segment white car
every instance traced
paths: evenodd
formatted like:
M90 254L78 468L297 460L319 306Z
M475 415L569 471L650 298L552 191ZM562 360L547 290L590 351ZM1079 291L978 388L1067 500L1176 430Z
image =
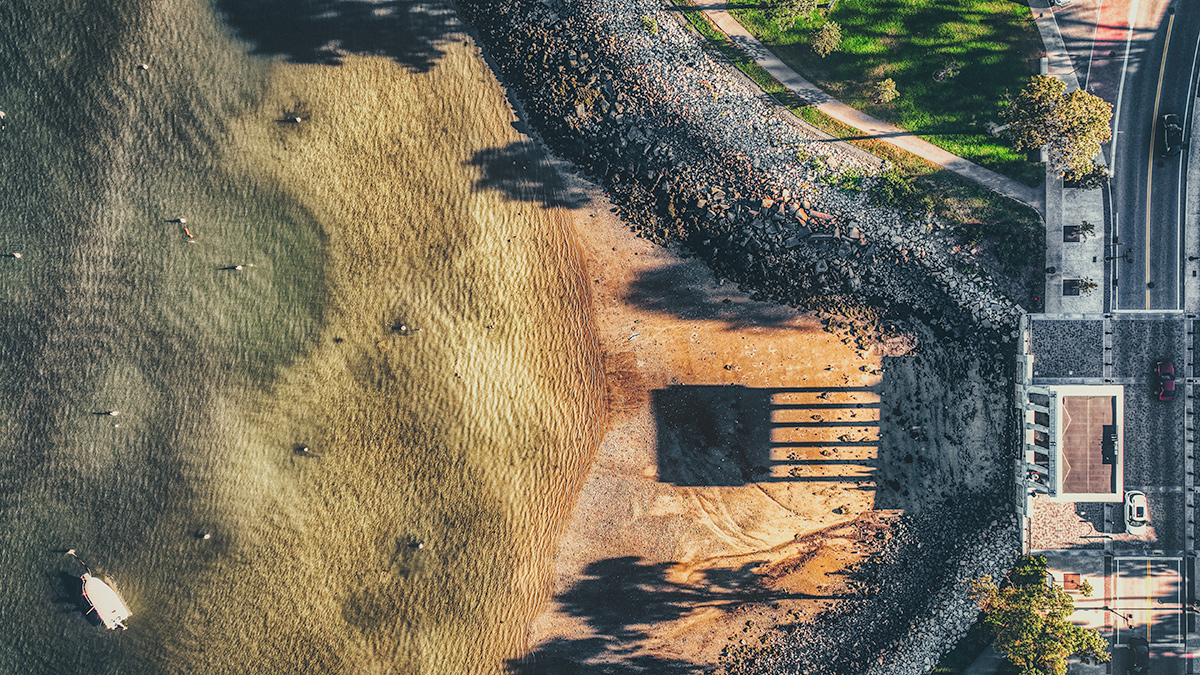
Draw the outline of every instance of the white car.
M1125 495L1125 514L1126 530L1129 534L1140 536L1146 532L1148 520L1148 511L1146 495L1140 491L1127 491Z

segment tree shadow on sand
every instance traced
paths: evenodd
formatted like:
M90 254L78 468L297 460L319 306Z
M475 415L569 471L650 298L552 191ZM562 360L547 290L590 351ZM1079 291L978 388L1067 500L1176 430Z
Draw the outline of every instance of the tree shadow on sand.
M531 202L539 202L546 207L578 208L588 202L587 195L569 185L567 179L553 163L544 150L535 142L527 140L515 142L500 148L491 148L478 151L466 164L480 168L482 175L475 186L477 190L498 190L512 199Z
M792 330L819 330L819 328L806 329L794 326L798 311L786 306L750 300L732 284L725 288L714 287L713 273L708 267L693 260L685 260L646 271L631 283L624 299L642 309L687 320L719 321L728 325L729 331L755 327L776 327L787 326Z
M832 599L842 597L778 592L762 586L755 570L762 562L749 562L738 568L703 569L700 579L691 584L669 580L669 570L675 563L650 563L638 557L617 557L593 562L587 566L580 581L555 598L562 613L583 619L592 633L588 636L576 638L558 637L540 644L525 657L508 662L508 672L517 675L631 675L643 673L658 675L685 675L707 672L710 667L648 653L649 641L656 628L702 609L733 609L747 603L766 602L788 599Z
M451 34L463 30L456 14L448 4L436 1L416 2L408 0L217 0L217 6L228 24L241 38L251 43L253 53L285 57L292 62L338 65L346 54L385 56L417 72L427 72L444 53L442 46Z

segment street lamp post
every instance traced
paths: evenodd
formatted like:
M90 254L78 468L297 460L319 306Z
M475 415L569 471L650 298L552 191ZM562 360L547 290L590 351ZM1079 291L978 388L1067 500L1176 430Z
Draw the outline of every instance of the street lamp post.
M1119 255L1107 256L1104 257L1105 262L1119 259L1123 259L1132 265L1133 261L1130 255L1133 251L1132 248L1127 248L1125 252Z
M1133 624L1133 617L1127 614L1121 614L1120 611L1113 609L1108 605L1104 605L1104 607L1100 608L1106 611L1111 611L1111 613L1121 617L1121 619L1126 620L1126 628L1128 628L1131 622Z

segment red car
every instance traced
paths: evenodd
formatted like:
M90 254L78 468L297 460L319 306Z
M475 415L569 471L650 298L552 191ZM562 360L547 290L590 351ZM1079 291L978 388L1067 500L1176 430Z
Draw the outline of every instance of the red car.
M1166 362L1157 362L1155 372L1157 379L1157 393L1159 401L1172 401L1175 393L1175 379L1173 363L1168 361Z

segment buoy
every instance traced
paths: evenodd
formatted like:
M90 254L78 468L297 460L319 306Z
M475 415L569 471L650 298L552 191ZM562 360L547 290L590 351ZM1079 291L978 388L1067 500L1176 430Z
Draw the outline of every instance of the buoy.
M9 255L15 259L20 259L22 258L22 254L18 252L14 252Z
M106 413L110 416L117 416L121 413L117 410L113 410Z
M187 221L188 222L186 218L184 217L179 217L177 220L178 223L186 225Z
M138 69L142 71L146 71L150 68L149 64L145 63L141 63L140 65L139 63Z
M210 533L207 532L203 533L202 538L204 540L210 540L212 535Z

